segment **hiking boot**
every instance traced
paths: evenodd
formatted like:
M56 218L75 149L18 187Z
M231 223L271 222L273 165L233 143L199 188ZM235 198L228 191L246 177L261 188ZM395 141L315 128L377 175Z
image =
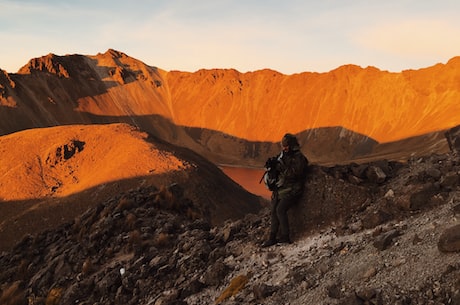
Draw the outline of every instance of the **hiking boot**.
M281 240L280 238L279 243L288 244L292 244L292 242L289 237L281 237Z
M269 239L265 241L262 245L263 248L273 246L273 245L277 244L277 243L276 239Z

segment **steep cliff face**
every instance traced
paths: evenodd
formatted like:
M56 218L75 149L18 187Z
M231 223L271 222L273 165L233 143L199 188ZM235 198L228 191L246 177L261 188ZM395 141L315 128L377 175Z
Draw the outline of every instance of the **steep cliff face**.
M33 59L16 74L8 74L2 71L0 78L0 133L5 134L24 129L69 124L125 122L135 125L165 140L186 146L198 151L212 153L210 148L201 145L206 139L198 137L190 130L201 129L213 132L214 143L225 141L229 142L217 149L222 149L235 141L224 140L231 137L244 141L277 143L285 132L299 133L316 128L328 128L337 126L364 136L358 141L361 146L373 139L379 142L389 142L452 127L460 123L460 57L454 58L445 64L439 64L429 68L392 73L371 67L363 68L352 65L345 65L327 73L305 73L286 75L270 70L241 73L235 70L200 70L193 73L174 71L168 72L145 64L118 51L109 50L105 53L92 56L75 55L57 56L52 54L39 58ZM257 146L255 155L261 155L261 148ZM238 156L251 153L246 151ZM238 149L245 149L243 144Z

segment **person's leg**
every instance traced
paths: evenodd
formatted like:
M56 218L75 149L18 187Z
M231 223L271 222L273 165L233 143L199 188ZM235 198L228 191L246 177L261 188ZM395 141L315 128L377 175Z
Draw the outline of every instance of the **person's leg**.
M271 205L271 217L270 234L269 239L263 243L263 247L268 247L273 245L277 243L277 234L279 227L279 221L277 213L278 200L273 195Z
M285 243L289 243L291 242L289 234L289 224L287 212L296 202L298 198L298 196L288 196L286 197L281 199L276 207L276 211L280 233L280 242Z
M272 239L276 240L277 235L280 223L278 217L278 212L277 214L279 202L276 200L272 200L271 209L271 220L270 235L270 239Z

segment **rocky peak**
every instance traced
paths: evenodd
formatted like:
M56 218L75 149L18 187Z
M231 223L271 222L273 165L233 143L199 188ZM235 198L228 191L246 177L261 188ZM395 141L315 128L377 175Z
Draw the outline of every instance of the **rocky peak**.
M5 71L0 69L0 106L16 107L16 103L15 100L11 97L9 92L9 88L14 89L16 85L16 83L10 78L9 74Z
M68 78L70 77L69 73L64 64L64 57L60 56L50 53L50 54L38 58L34 58L30 60L28 64L19 69L18 74L31 74L35 72L47 72L64 78Z
M113 49L109 49L104 53L99 53L95 56L91 56L89 57L96 60L98 66L102 66L107 68L108 76L112 78L121 85L133 82L137 80L149 80L153 79L152 83L157 87L161 86L162 82L157 75L154 76L156 69L148 66L144 63L125 54L125 53Z
M0 89L1 87L5 88L8 87L15 88L16 84L11 78L7 72L1 69L0 70Z
M129 56L124 53L120 51L112 49L108 49L104 54L101 55L105 56L109 56L114 59L119 58L126 58Z

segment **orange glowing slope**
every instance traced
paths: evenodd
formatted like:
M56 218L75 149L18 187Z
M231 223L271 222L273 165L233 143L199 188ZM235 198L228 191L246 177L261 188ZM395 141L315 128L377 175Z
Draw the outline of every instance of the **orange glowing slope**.
M0 137L0 149L2 156L0 160L1 177L0 182L0 198L5 201L31 199L47 197L62 197L77 193L96 186L103 189L104 184L121 180L150 175L167 175L177 171L182 171L188 167L185 162L173 154L146 141L147 134L136 130L131 126L124 124L112 124L110 125L96 125L64 126L42 129L32 129Z
M132 123L147 131L156 130L156 135L169 128L160 126L159 117L177 125L196 127L219 131L249 140L278 141L285 132L297 133L307 129L332 126L340 126L368 136L380 142L387 142L453 127L460 123L460 57L455 57L448 62L423 69L392 73L371 67L363 68L352 65L345 65L326 73L305 73L286 75L270 70L243 73L230 69L200 70L194 73L162 70L145 64L118 51L109 50L105 53L92 56L73 55L61 56L50 55L32 60L16 74L10 74L0 71L0 128L2 134L27 128L79 123L105 123L119 120Z
M386 142L422 134L451 127L460 123L460 58L454 58L445 65L439 64L430 68L399 73L390 73L370 67L363 69L353 65L344 66L327 73L304 73L292 75L285 75L269 70L241 74L233 70L225 70L199 71L195 73L172 72L168 73L168 83L171 88L171 97L176 109L174 119L178 124L198 126L224 131L245 138L255 140L278 140L285 131L298 132L312 128L332 126L340 126L371 137L380 142Z

